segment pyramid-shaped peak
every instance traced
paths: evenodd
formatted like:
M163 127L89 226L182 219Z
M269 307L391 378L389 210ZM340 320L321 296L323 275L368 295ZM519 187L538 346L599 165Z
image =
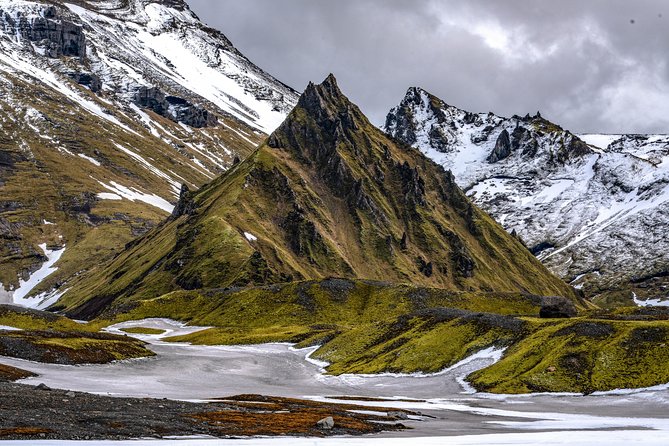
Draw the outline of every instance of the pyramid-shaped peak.
M307 111L319 114L322 110L331 110L349 107L350 102L341 91L334 75L330 74L321 84L315 84L310 82L298 102L298 106L307 110Z

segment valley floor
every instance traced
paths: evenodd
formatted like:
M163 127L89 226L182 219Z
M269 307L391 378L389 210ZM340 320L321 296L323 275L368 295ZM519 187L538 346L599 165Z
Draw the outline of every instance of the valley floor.
M203 446L248 444L345 445L404 444L409 437L431 437L420 440L425 445L444 444L444 436L450 437L447 444L596 444L669 444L669 416L666 412L669 392L666 387L633 391L619 391L585 396L570 394L507 396L468 393L462 379L473 371L491 363L496 355L481 355L441 373L429 376L395 375L361 376L357 375L329 376L322 373L321 364L305 358L311 350L296 350L285 344L269 344L250 346L195 346L165 342L160 338L194 330L172 321L153 320L122 324L125 329L132 326L165 330L162 334L132 334L150 342L150 348L158 354L154 357L102 365L68 366L35 363L3 357L1 363L40 374L20 382L35 385L43 382L50 387L119 397L152 398L197 402L241 394L259 394L308 399L326 403L335 402L400 409L423 413L422 417L411 416L401 422L413 429L396 432L388 432L364 438L250 440L180 440L174 444ZM5 444L55 444L31 442L9 442ZM154 442L131 442L136 446L150 445ZM370 398L384 398L384 401L369 401ZM96 442L83 444L100 445L108 443Z

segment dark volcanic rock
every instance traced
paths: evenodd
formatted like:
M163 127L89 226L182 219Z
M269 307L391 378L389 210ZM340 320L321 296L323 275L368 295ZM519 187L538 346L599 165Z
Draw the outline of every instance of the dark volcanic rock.
M540 313L540 318L569 318L577 316L577 311L573 303L568 299L563 297L555 296L553 297L546 297L542 298Z
M80 73L76 72L71 74L70 72L69 77L79 84L89 88L93 92L98 93L102 88L102 82L99 76L95 74L91 73Z
M195 203L193 199L193 195L190 190L186 184L182 184L179 199L173 211L172 216L175 219L184 215L192 215L196 212L196 207Z
M192 127L199 128L214 126L218 123L218 121L215 116L207 110L199 106L195 105L184 99L174 96L167 96L166 100L169 104L170 118L178 122L181 122Z
M490 163L494 163L506 158L510 156L512 147L511 144L509 134L506 129L501 132L498 138L494 149L492 153L488 156L487 161Z
M11 16L7 12L0 10L0 24L9 29L13 29L12 35L18 34L24 39L28 40L44 50L46 57L57 58L64 56L84 58L86 54L86 41L82 26L74 23L61 16L57 8L52 5L44 8L42 17Z
M195 403L162 399L108 397L57 389L41 391L31 386L0 383L0 415L2 440L22 440L29 444L35 440L118 440L144 438L161 438L173 436L211 436L216 438L271 436L304 436L309 437L358 435L406 429L395 420L418 414L414 412L400 411L381 417L373 417L351 411L368 409L362 406L342 405L256 395L243 395L226 398L227 402ZM321 429L316 423L325 418L332 418ZM368 410L391 412L388 408L372 407ZM278 410L266 410L270 405Z
M181 122L192 127L198 128L214 126L218 123L217 118L212 113L200 106L193 104L187 100L176 96L168 96L158 88L152 87L140 86L135 93L134 101L139 107L147 108L164 117L176 122Z
M141 86L135 93L134 101L138 106L149 109L162 116L168 117L169 106L164 93L159 89L155 87L151 87Z

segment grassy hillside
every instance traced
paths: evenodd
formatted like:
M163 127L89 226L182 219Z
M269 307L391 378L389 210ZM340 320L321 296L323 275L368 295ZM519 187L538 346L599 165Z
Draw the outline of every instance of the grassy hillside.
M666 348L669 332L666 312L650 312L586 313L572 320L538 318L540 297L516 293L489 293L455 292L439 289L346 279L326 279L321 281L311 281L246 289L178 291L154 299L134 302L108 311L94 325L153 317L168 317L211 328L166 340L206 345L226 344L230 345L272 342L293 342L302 347L319 346L312 356L329 363L328 373L432 373L440 371L483 349L492 347L507 348L501 361L471 375L468 379L478 390L496 393L561 392L583 392L652 386L669 382L669 354Z
M467 199L449 174L414 149L396 142L374 127L360 111L339 90L333 76L321 85L310 85L287 120L252 155L197 192L183 198L178 215L133 243L111 262L82 277L62 299L59 306L77 317L93 317L110 304L153 298L173 291L280 283L333 276L413 284L456 291L519 292L576 298L572 289L551 274L517 241Z
M39 244L46 243L51 249L66 247L56 272L35 291L48 291L55 287L67 288L67 281L91 266L109 259L127 243L154 227L170 214L166 210L137 199L133 201L120 196L118 190L137 195L144 194L148 201L158 199L168 204L177 202L181 182L195 188L209 181L231 164L235 155L226 148L235 147L239 156L247 156L263 136L228 117L220 117L220 125L203 129L189 129L147 110L146 115L163 130L158 132L111 105L113 97L102 92L97 95L72 82L70 86L86 101L104 111L98 115L85 111L78 103L43 84L4 73L5 80L11 84L0 102L0 242L0 289L14 289L46 260ZM115 194L117 199L102 199L100 193Z

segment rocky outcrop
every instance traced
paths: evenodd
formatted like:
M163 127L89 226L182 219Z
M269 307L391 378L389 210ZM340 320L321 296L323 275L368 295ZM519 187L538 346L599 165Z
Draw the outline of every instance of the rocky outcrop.
M136 91L134 97L135 104L141 107L149 109L160 115L176 122L180 122L195 128L200 128L214 126L218 123L217 117L201 106L193 104L187 100L176 96L171 96L167 95L157 87L140 86Z
M46 6L41 12L41 16L14 15L0 9L0 23L4 28L5 34L17 35L31 42L44 51L45 56L52 58L58 58L63 56L85 58L86 54L86 40L82 26L62 17L60 11L54 6Z
M577 311L572 301L566 298L558 296L554 296L552 297L546 297L542 298L540 312L540 318L569 318L577 316Z
M417 168L412 168L406 161L398 166L399 171L402 182L402 186L405 202L413 206L423 206L426 204L425 197L425 182L421 177Z
M92 92L96 93L101 91L103 85L101 78L97 75L93 73L77 72L72 73L68 73L69 77L79 84L83 86L88 87Z
M195 203L193 199L193 195L189 188L186 184L182 184L179 199L174 209L172 214L172 218L175 219L185 215L193 215L197 208Z
M498 138L492 153L488 156L487 161L490 163L495 163L508 157L511 155L511 144L508 131L505 128L500 134Z

